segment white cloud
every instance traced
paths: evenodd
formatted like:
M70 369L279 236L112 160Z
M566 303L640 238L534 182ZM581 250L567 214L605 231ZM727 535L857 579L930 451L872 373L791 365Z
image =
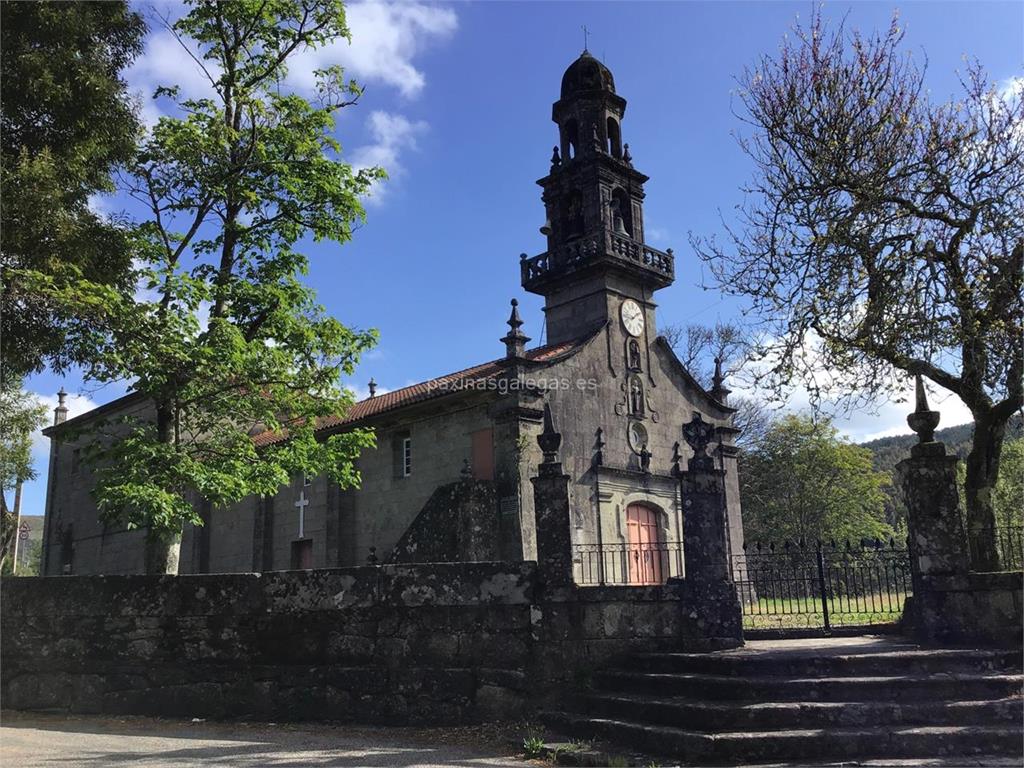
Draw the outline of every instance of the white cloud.
M320 49L303 51L290 65L289 80L299 90L312 91L315 80L314 71L339 64L358 80L367 84L379 83L396 88L406 97L414 97L422 91L426 82L425 74L413 64L413 57L431 42L445 40L455 32L458 22L454 10L418 2L386 3L382 2L361 2L348 5L346 9L347 22L352 35L352 44L340 39Z
M67 418L70 419L96 408L98 404L86 395L78 394L68 394L65 401L68 412ZM32 450L36 463L37 471L44 468L40 465L39 456L48 456L49 446L49 439L42 435L42 428L32 433ZM45 426L52 426L54 410L58 405L59 400L56 393L45 395L33 393L40 404L46 407L48 416Z
M347 389L353 392L354 397L357 402L366 399L370 396L368 385L355 384L350 382L345 385ZM375 395L378 396L388 393L391 389L377 385L375 391Z
M405 97L416 97L426 85L426 76L413 62L414 57L430 44L448 39L457 30L458 20L454 10L418 2L387 3L371 1L350 4L345 11L353 42L341 38L321 48L299 51L290 60L287 81L290 86L308 95L313 93L315 86L315 70L341 64L348 74L365 84L377 83L396 88ZM147 38L144 52L125 73L126 80L139 99L142 119L147 126L152 126L164 112L152 98L155 87L177 85L182 98L203 98L215 95L210 78L219 78L221 70L214 63L199 56L198 49L183 37L195 60L171 32L163 28L163 15L171 24L180 15L182 7L166 7L163 13L152 17L151 25L156 31Z
M1024 76L1015 76L1004 79L1000 82L997 87L998 94L1003 98L1018 97L1024 96Z
M906 396L902 401L886 399L873 405L846 412L837 407L841 392L834 375L818 362L822 354L816 349L817 340L809 338L801 354L807 361L807 365L815 371L815 377L823 395L820 410L826 414L836 413L831 420L842 435L857 443L895 435L912 434L905 419L914 408L913 379L907 375ZM925 380L930 409L940 411L940 428L972 422L973 418L967 406L955 395ZM759 372L767 369L769 363L762 361L750 365L730 384L734 395L746 397L768 403L769 396L757 386ZM809 389L802 383L796 383L787 391L784 403L773 402L769 404L784 413L809 412L813 406Z
M664 244L668 242L670 235L667 229L649 225L645 227L645 233L648 241L653 244Z
M345 11L353 42L339 39L321 48L299 51L290 62L286 85L308 96L315 91L315 70L341 64L348 74L364 84L380 84L397 89L402 96L410 98L421 93L426 83L424 72L414 64L414 57L431 43L444 41L457 30L458 20L454 10L418 2L385 3L373 1L352 3ZM161 27L164 18L172 23L182 12L182 7L165 5L152 19L151 26L157 30L147 38L145 51L124 74L139 103L141 118L148 128L171 108L167 99L153 100L152 95L156 87L178 85L182 99L213 97L215 93L209 78L200 65L171 32ZM376 109L367 119L372 142L357 148L350 159L356 167L382 166L393 179L401 174L400 152L415 148L417 136L427 129L427 123ZM214 79L220 76L220 70L212 62L202 59L194 45L191 50ZM384 188L378 184L370 196L370 201L379 202Z
M422 121L412 121L401 115L376 110L370 114L367 123L373 142L356 148L352 154L351 161L356 168L383 167L392 179L400 176L404 169L400 161L400 153L407 150L415 150L418 137L428 129L428 125ZM379 202L385 188L378 184L372 191L369 200Z
M148 127L152 127L162 115L167 114L153 98L153 92L157 87L178 85L181 99L212 98L215 94L212 84L202 68L182 46L187 40L183 38L181 43L170 31L163 30L154 33L147 37L145 51L125 72L125 78L131 89L135 92L140 104L142 121ZM201 60L212 78L219 78L220 70L212 61L204 61L198 56L196 47L190 50Z

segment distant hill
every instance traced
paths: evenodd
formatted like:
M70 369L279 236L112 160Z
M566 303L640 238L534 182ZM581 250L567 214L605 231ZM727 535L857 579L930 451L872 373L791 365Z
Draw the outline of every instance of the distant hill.
M918 439L915 434L881 438L860 444L871 450L874 456L873 462L875 470L884 471L891 471L899 461L909 457L911 448ZM948 452L957 454L961 459L965 459L971 447L973 424L966 424L937 430L935 434L937 440L945 444ZM1007 440L1017 439L1024 436L1024 423L1019 416L1009 422L1006 435Z
M872 451L874 469L892 474L897 463L905 458L909 458L911 447L917 442L917 435L911 434L873 440L860 444ZM936 430L935 438L946 445L947 452L965 459L970 449L973 435L973 423ZM898 530L904 530L906 511L894 484L887 487L886 520ZM1007 426L1006 441L1020 439L1024 434L1024 424L1018 415Z

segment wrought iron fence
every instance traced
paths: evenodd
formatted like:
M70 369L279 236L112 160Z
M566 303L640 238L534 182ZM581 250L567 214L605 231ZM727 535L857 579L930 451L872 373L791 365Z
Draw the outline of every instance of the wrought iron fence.
M886 542L871 540L855 544L834 542L809 544L803 542L759 543L744 547L744 553L732 556L732 572L742 606L744 626L749 629L784 628L820 628L828 632L833 626L851 626L891 623L901 615L906 598L911 592L910 560L906 548L892 540Z
M996 526L991 535L999 560L1000 571L1020 570L1024 564L1024 526ZM969 533L967 537L971 562L975 563L979 561L979 544L978 537Z
M681 542L652 542L633 544L620 543L610 544L582 544L574 546L574 557L575 583L585 586L610 585L646 585L663 584L668 578L683 575L683 551Z

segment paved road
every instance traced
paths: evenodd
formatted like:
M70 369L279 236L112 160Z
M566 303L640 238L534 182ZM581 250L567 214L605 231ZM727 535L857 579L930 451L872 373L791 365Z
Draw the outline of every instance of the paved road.
M78 768L133 765L143 768L189 768L193 766L227 766L243 768L340 768L359 767L430 768L439 767L482 768L525 768L531 764L515 758L517 738L522 741L518 729L493 727L429 729L358 727L354 726L190 722L157 719L43 715L4 712L0 724L0 765L4 768Z

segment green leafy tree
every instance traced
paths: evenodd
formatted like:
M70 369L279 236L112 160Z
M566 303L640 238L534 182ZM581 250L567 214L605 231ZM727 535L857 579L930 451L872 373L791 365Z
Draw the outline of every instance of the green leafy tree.
M969 67L960 97L945 104L930 101L923 72L901 48L902 33L895 20L887 32L870 36L827 29L817 13L808 28L798 27L775 56L766 56L740 78L739 98L751 133L740 144L757 168L727 246L694 237L695 248L711 267L723 291L748 297L765 331L758 352L765 362L764 381L781 391L800 378L817 398L839 394L842 405L857 406L895 393L904 396L910 376L918 373L958 396L970 409L974 420L973 445L966 462L966 495L970 532L976 543L976 566L989 569L998 563L993 537L995 490L1007 420L1024 405L1024 298L1022 294L1024 252L1024 97L995 89L977 64Z
M318 71L314 100L286 90L287 63L299 52L348 36L343 5L335 0L244 0L197 2L170 28L206 74L211 91L208 98L182 99L174 86L159 88L156 94L177 104L179 116L161 118L143 145L124 182L125 191L147 208L150 215L131 230L143 293L132 296L90 282L60 294L82 310L102 316L109 331L101 335L84 325L75 339L88 353L87 377L103 382L128 380L153 403L153 414L106 424L86 458L96 466L95 498L105 519L147 529L146 567L149 572L176 572L183 523L202 524L188 497L194 491L221 507L253 494L271 495L298 473L326 476L346 487L359 481L352 462L362 448L373 444L372 432L358 429L317 441L313 430L318 418L344 413L352 395L338 385L340 374L351 374L361 352L374 343L376 332L352 330L327 315L300 277L307 272L308 258L298 249L303 240L346 242L365 213L359 199L383 173L375 169L355 171L340 159L340 146L333 136L336 113L357 100L361 90L335 67ZM251 436L265 429L288 438L256 444Z
M1024 555L1022 548L1024 544L1024 439L1019 438L1008 442L1004 445L1000 476L993 493L996 545L999 551L1001 569L1006 570L1020 568ZM961 505L965 504L965 485L966 475L964 463L958 463L957 468L957 481Z
M13 551L20 508L22 484L35 478L31 454L31 434L44 424L46 415L45 407L11 379L0 380L0 571L6 565Z
M1003 467L994 495L994 503L997 526L1007 530L1018 529L1024 524L1024 440L1019 439L1006 443L1002 459Z
M873 470L871 450L841 440L830 421L789 414L774 422L759 441L745 450L741 457L740 477L745 536L748 541L816 540L858 541L865 538L889 538L894 532L885 521L885 489L890 481L888 474Z
M52 277L58 286L71 284L83 274L95 282L124 287L131 284L131 262L125 230L89 209L89 195L112 190L111 171L132 158L140 128L120 72L142 50L143 20L123 2L0 2L0 96L3 106L0 122L0 181L2 238L0 242L0 357L4 376L19 377L42 368L47 360L56 368L64 367L72 350L63 342L70 318L68 307L32 288L23 271L38 272Z

